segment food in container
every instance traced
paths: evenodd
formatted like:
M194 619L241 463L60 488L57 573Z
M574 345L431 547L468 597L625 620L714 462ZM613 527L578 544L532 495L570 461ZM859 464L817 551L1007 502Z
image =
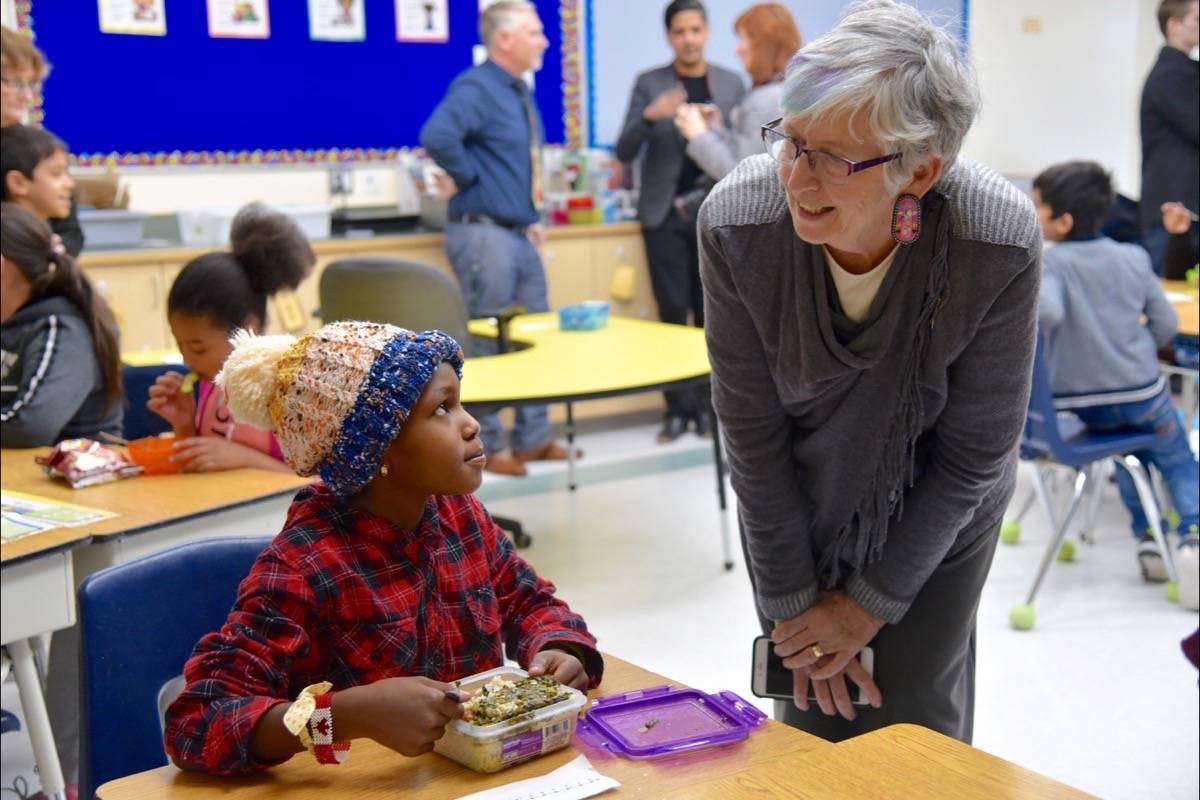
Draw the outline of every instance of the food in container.
M586 703L586 697L576 689L558 684L551 678L529 678L528 673L518 668L505 666L468 677L458 682L459 687L472 693L472 698L466 705L466 718L452 721L447 726L445 735L434 743L435 751L478 772L491 773L567 746L574 732L578 712Z
M184 462L170 461L175 452L174 448L175 440L174 436L165 435L163 436L145 437L130 441L127 447L128 454L133 461L142 467L146 475L152 475L171 474L181 472Z

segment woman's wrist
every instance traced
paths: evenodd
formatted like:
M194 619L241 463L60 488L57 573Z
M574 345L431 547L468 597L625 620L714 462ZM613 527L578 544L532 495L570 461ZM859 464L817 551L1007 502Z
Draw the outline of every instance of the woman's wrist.
M352 687L335 692L330 705L336 739L348 741L360 738L373 738L372 694L370 685Z

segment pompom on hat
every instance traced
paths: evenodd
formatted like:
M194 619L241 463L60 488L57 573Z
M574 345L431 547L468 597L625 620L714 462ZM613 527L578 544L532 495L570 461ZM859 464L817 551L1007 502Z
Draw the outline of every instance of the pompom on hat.
M382 458L440 363L449 362L461 379L464 352L456 341L442 331L413 332L396 326L364 322L334 322L298 339L290 336L258 336L239 330L231 339L234 348L215 381L224 391L229 409L238 420L274 431L288 464L300 475L318 474L337 495L348 496L359 491L377 474Z

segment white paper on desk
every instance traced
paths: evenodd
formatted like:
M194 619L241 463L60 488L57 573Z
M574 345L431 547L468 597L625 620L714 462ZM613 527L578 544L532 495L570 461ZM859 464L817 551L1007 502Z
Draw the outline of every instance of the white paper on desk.
M458 798L458 800L543 800L548 797L557 800L580 800L598 795L620 786L619 782L596 771L584 755L579 755L575 760L543 776L519 781Z
M1183 292L1171 291L1165 291L1165 294L1169 302L1174 303L1185 303L1190 301L1193 299L1191 295Z

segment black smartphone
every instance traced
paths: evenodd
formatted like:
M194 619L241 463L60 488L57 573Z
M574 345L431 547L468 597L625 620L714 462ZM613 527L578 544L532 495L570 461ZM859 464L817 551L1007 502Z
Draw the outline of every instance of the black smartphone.
M761 636L754 640L752 664L752 692L756 697L785 700L793 700L793 672L783 665L783 659L774 652L773 643L769 637ZM874 676L874 665L873 650L869 647L864 647L859 656L861 663L868 674ZM848 680L848 685L854 705L868 705L868 701L860 687ZM816 699L810 687L809 700L815 703Z

